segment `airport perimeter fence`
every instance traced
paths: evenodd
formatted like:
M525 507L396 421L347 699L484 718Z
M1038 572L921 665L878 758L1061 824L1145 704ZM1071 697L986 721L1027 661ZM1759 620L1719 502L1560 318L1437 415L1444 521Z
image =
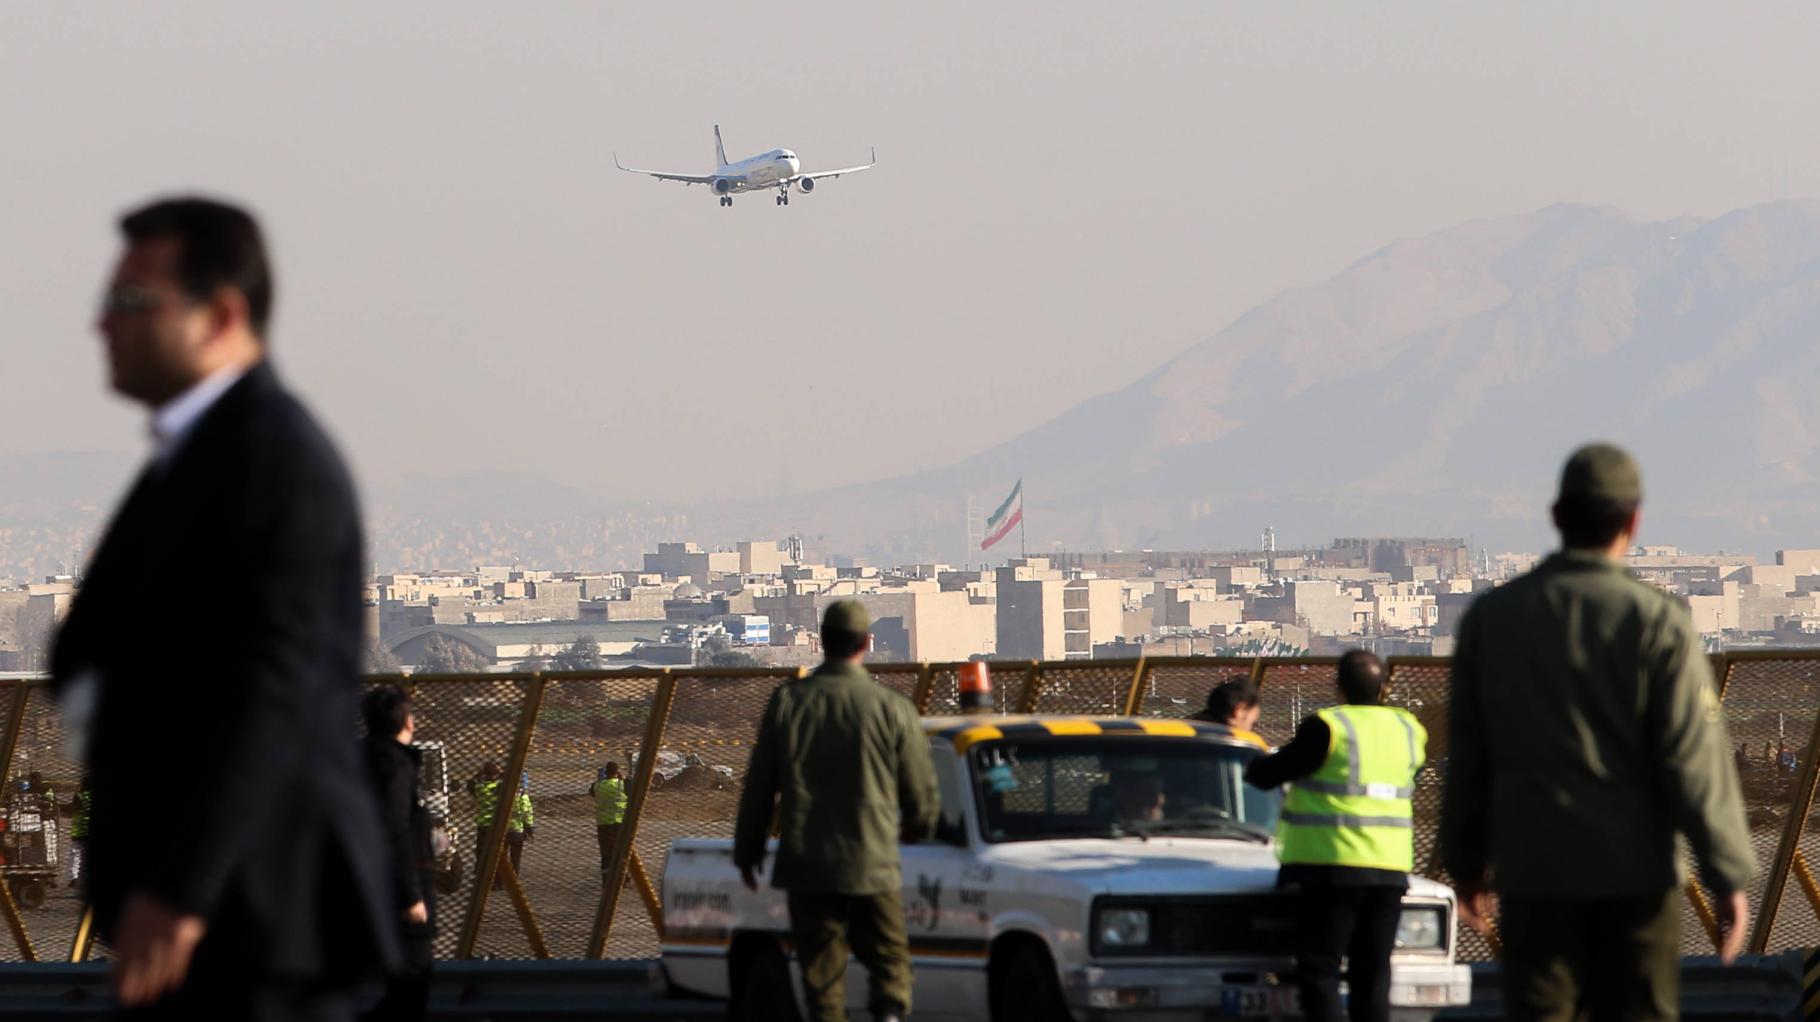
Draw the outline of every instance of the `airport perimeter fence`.
M755 728L772 690L800 670L735 668L376 677L367 683L399 682L412 691L425 761L426 802L448 821L451 841L438 878L439 958L649 958L660 950L662 878L668 846L679 837L730 837ZM1820 749L1820 651L1753 651L1713 657L1724 713L1740 766L1751 830L1762 868L1749 894L1753 913L1750 949L1760 952L1820 946L1820 819L1812 814ZM71 875L69 838L80 769L64 757L61 725L43 681L0 681L0 763L4 763L8 827L0 832L1 961L104 958ZM1184 657L1113 661L991 662L990 671L1001 712L1183 718L1201 709L1211 686L1236 675L1255 680L1265 697L1258 732L1275 746L1288 741L1301 717L1334 701L1334 659ZM1448 755L1446 659L1391 658L1388 700L1417 714L1429 731L1428 763L1415 793L1418 873L1442 880L1434 844ZM932 717L959 713L958 664L873 664L872 675ZM502 787L529 795L532 825L524 836L511 831L511 812L494 813L491 827L477 826L479 785L496 770ZM598 827L590 787L609 761L623 770L630 799L624 824L607 832ZM1705 891L1688 885L1683 950L1694 955L1712 948L1716 930ZM1460 953L1467 960L1495 957L1496 943L1462 929ZM17 782L35 774L39 787L21 794Z

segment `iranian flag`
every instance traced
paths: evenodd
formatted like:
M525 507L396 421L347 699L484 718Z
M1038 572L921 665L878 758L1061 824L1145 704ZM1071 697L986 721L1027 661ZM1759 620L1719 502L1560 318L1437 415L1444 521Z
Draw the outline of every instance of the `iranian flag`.
M1012 491L986 521L986 535L981 544L981 550L989 549L1012 531L1023 520L1023 506L1021 478Z

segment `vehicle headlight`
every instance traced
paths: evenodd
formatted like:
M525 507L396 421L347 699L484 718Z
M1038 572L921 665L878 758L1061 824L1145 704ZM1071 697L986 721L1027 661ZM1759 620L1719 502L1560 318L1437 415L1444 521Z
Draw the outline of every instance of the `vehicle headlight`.
M1395 947L1399 950L1436 950L1444 947L1446 934L1446 919L1445 910L1438 906L1409 907L1402 910L1395 935Z
M1150 912L1145 908L1111 908L1100 911L1096 930L1100 944L1108 948L1123 948L1140 947L1150 942Z

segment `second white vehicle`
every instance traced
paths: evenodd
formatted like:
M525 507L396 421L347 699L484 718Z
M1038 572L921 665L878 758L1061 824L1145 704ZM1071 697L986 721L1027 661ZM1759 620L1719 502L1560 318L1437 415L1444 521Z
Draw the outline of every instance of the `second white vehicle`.
M707 184L718 198L721 206L730 208L735 194L773 188L777 189L776 202L780 206L789 204L790 185L795 183L802 193L812 192L818 181L870 169L876 165L876 152L868 164L804 173L795 151L779 148L731 163L727 159L719 128L716 124L714 131L717 165L713 172L706 174L644 170L620 165L615 153L615 165L623 171L649 176L662 180L678 181L688 185Z

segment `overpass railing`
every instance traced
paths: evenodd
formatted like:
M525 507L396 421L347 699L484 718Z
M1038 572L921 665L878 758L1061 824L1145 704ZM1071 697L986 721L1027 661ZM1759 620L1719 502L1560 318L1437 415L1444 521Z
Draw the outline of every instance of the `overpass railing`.
M662 876L668 843L681 836L730 836L751 740L769 693L799 670L734 668L371 677L407 685L415 698L419 742L435 749L426 780L432 806L452 824L452 853L439 887L437 954L445 958L639 958L655 956L660 946ZM1754 952L1820 946L1820 821L1812 816L1820 748L1820 651L1751 651L1713 657L1723 713L1738 755L1752 836L1762 867L1751 891ZM68 831L80 768L64 758L61 723L42 680L0 680L0 753L11 826L0 833L1 960L80 960L108 954L92 933L77 885L70 883ZM1287 741L1301 717L1334 701L1333 658L1168 657L1125 660L990 663L999 705L1004 711L1181 718L1199 710L1211 686L1237 674L1257 681L1264 697L1259 731L1275 745ZM1436 859L1435 834L1448 751L1448 661L1438 658L1391 658L1389 700L1414 712L1430 731L1429 763L1415 794L1418 872L1445 880ZM909 697L925 715L958 713L958 663L871 664L875 680ZM506 813L478 829L472 781L488 763L528 783L535 823L528 841L508 834ZM631 799L625 823L602 840L588 788L609 760L626 769ZM1712 948L1715 928L1706 892L1689 883L1683 941L1690 955ZM1462 934L1463 957L1495 957L1495 942ZM37 772L41 790L21 795L16 782Z

